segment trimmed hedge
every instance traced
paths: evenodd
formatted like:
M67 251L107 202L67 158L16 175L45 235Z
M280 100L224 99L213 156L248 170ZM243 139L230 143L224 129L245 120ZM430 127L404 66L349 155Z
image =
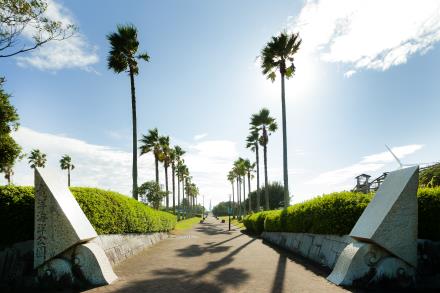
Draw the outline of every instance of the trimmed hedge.
M272 211L267 211L253 214L246 217L243 222L248 230L258 234L263 231L326 234L345 235L349 233L372 198L373 194L366 194L350 192L339 192L321 196L302 203L296 204L284 210ZM440 240L440 197L440 187L435 188L420 188L418 192L419 238L435 240Z
M133 199L118 193L94 188L74 187L71 190L77 201L94 228L98 234L146 233L151 232L168 231L173 229L176 223L176 217L169 213L155 210L144 204ZM0 244L8 244L20 241L29 240L33 239L34 219L34 202L35 200L33 187L3 186L0 189L0 230L2 234L7 236L0 238Z

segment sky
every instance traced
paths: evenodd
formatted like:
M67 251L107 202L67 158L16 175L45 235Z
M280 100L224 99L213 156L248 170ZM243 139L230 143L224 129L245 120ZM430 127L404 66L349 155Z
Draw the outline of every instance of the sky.
M296 74L286 82L289 189L293 204L326 193L354 188L356 174L367 173L374 177L399 167L384 146L388 144L405 164L440 161L438 133L440 100L440 2L435 0L365 1L346 0L288 1L205 1L199 0L175 1L72 1L50 0L46 17L79 26L79 33L66 41L49 43L35 51L0 60L1 75L6 76L5 90L12 94L11 101L19 113L21 126L14 136L25 152L38 148L48 155L47 167L60 173L59 160L64 153L70 155L76 168L72 173L72 185L97 187L131 194L131 106L129 77L125 74L117 74L107 69L108 42L105 36L115 30L117 25L131 23L137 27L141 51L147 51L151 58L150 63L139 63L140 71L136 81L138 136L157 126L161 135L170 135L172 145L181 145L187 152L184 158L207 206L226 200L232 191L226 176L238 156L255 160L255 154L245 148L245 139L249 131L250 116L266 106L281 125L281 96L279 79L272 83L261 74L258 56L265 43L283 30L298 33L303 41L300 50L295 58ZM270 182L282 181L282 133L280 129L270 136L268 148L268 174ZM17 164L13 181L16 185L33 185L33 174L25 159ZM139 159L139 183L154 179L153 155L147 154ZM165 173L161 167L161 183ZM32 33L25 31L24 39Z

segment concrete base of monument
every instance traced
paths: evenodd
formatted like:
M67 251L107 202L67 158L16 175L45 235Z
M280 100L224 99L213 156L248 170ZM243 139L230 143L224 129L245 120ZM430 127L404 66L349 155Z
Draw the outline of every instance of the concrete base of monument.
M415 287L416 273L416 269L403 261L391 255L385 250L374 244L359 242L355 241L345 247L337 261L334 269L327 279L335 284L344 286L367 287L377 287L382 283L392 281L395 287Z

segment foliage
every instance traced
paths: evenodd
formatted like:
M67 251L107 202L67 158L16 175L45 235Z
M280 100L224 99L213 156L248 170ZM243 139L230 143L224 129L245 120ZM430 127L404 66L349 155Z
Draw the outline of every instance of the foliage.
M67 155L63 155L60 161L60 166L62 170L72 170L76 167L72 164L71 160L71 157Z
M154 209L159 209L162 200L167 194L167 193L161 190L159 185L157 182L153 181L149 181L144 183L138 188L138 193L141 198L142 199L146 199Z
M63 23L58 20L49 19L46 14L47 8L47 1L43 0L2 0L0 3L0 57L8 57L35 49L50 41L59 41L70 37L78 30L73 24L67 23ZM32 38L26 38L22 36L25 33L32 33Z
M419 185L423 187L435 187L440 186L440 164L436 164L434 165L429 167L421 171L419 177Z
M277 69L283 76L289 78L295 74L294 56L297 53L302 42L298 34L290 34L286 32L282 32L277 36L272 37L272 40L268 42L261 52L261 65L263 74L267 76L272 82L275 81Z
M251 129L253 132L255 131L259 133L261 130L261 135L258 140L259 140L260 145L265 146L267 146L269 140L268 137L271 133L275 132L278 128L275 118L271 117L270 114L269 110L265 108L263 108L257 113L252 115L251 120Z
M269 205L270 209L277 209L283 207L284 193L282 184L278 182L272 182L274 183L270 183L267 187L265 186L260 189L260 193L264 193L266 191L266 187L268 189L269 197ZM257 211L257 191L255 190L249 193L249 195L251 200L251 206L253 211ZM260 196L260 206L264 206L264 198ZM244 203L247 207L249 206L248 199L246 199Z
M44 168L47 160L46 158L46 154L42 153L41 151L37 149L33 149L28 157L28 163L29 163L31 168L40 167Z
M164 231L168 231L173 229L176 223L176 217L168 213L155 210L142 203L131 198L115 192L107 191L94 188L75 187L70 189L87 217L98 234L141 233ZM0 188L0 230L2 234L8 236L0 238L0 244L4 244L33 239L34 219L34 202L35 200L33 187L4 186Z
M217 205L213 207L212 212L214 216L218 217L222 216L226 216L228 215L228 211L230 204L229 200L228 202L221 202L217 204Z
M202 217L194 217L187 219L177 222L176 226L175 226L174 230L181 230L179 231L191 229L192 227L200 222L201 218Z
M19 157L22 150L12 137L11 132L17 130L19 125L19 117L14 106L10 102L10 95L5 92L3 88L3 81L1 78L0 83L0 172L5 173L5 178L10 182L13 167ZM0 31L1 34L1 28Z
M345 235L349 233L372 198L373 194L368 194L349 192L338 192L321 196L302 203L296 204L284 210L266 211L252 214L244 218L243 222L248 230L258 234L264 231L277 231L299 233L332 234L341 235ZM418 192L418 237L423 239L440 240L440 226L432 224L440 222L440 187L434 188L420 188Z

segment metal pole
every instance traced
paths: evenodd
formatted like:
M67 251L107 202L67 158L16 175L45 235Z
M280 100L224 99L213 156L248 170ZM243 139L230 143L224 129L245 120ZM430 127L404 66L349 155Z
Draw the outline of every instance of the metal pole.
M231 212L232 208L231 201L231 195L229 195L229 204L230 202L228 214L229 218L228 216L229 220L229 232L231 229Z

